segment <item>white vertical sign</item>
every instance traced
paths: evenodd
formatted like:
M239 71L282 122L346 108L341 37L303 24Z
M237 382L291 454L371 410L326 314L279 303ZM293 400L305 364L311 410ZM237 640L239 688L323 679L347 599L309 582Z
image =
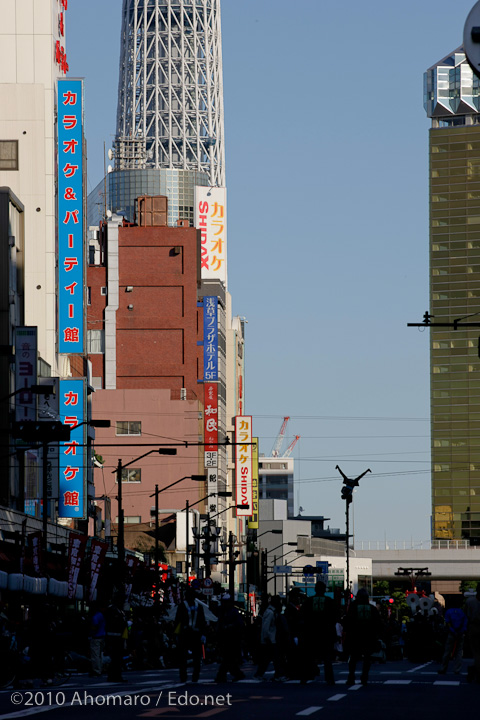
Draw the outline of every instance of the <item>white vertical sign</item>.
M248 509L243 509L237 508L237 516L251 516L253 511L253 492L252 479L253 475L252 450L252 416L235 416L235 458L236 480L236 505L249 505Z

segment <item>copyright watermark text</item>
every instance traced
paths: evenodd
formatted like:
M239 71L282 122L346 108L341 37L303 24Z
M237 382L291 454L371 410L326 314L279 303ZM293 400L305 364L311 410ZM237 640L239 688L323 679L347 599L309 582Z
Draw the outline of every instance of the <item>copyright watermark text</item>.
M232 696L229 692L223 695L204 694L192 694L187 692L167 691L161 691L156 694L138 694L134 693L120 694L93 695L85 691L75 691L70 698L63 691L38 691L12 692L11 701L13 705L28 707L51 706L64 707L87 706L117 706L158 707L162 705L173 706L210 706L219 707L232 705Z

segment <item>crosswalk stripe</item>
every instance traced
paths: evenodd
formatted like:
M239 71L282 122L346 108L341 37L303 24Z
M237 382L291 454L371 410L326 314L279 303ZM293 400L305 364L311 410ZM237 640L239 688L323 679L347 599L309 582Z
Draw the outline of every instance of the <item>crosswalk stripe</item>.
M324 708L321 706L312 706L310 707L305 709L295 714L298 716L307 716L312 714Z
M397 680L391 679L393 680L386 680L384 684L387 685L397 684L398 685L407 685L412 683L412 680Z

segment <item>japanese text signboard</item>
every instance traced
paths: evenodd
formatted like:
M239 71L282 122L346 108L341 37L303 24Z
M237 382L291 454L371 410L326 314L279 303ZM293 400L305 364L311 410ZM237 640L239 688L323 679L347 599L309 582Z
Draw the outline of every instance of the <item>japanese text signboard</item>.
M252 515L253 500L252 485L252 416L235 416L235 460L236 482L236 505L248 505L249 509L243 509L237 508L237 516L244 516L248 517Z
M204 381L218 381L218 298L215 296L206 296L203 301L204 309L203 313L204 327Z
M253 439L252 454L252 508L248 522L248 529L258 529L259 525L258 508L258 438L254 437Z
M196 186L195 191L195 227L201 231L201 280L211 279L220 280L227 286L226 227L226 188Z
M17 327L15 330L15 385L17 392L15 399L15 417L17 421L32 420L36 420L36 408L37 396L31 392L31 386L37 383L37 327Z
M62 73L67 74L69 67L67 60L67 56L64 45L65 29L65 13L68 9L68 0L57 0L58 4L58 38L55 42L54 54L55 62Z
M85 518L85 474L84 423L84 403L85 391L84 378L60 380L60 393L59 410L62 423L71 427L70 440L60 443L59 458L59 518Z
M58 279L59 285L58 300L59 353L82 353L84 345L84 238L83 163L83 84L81 80L59 79L58 84L58 266Z
M205 468L218 467L218 388L217 383L209 382L204 382L204 431L205 453Z

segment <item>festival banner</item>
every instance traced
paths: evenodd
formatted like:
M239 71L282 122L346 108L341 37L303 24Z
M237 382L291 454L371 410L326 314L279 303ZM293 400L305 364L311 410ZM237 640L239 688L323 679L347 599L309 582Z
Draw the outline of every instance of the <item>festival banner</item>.
M91 544L90 575L90 582L89 597L90 603L93 599L100 572L109 546L107 542L104 542L97 539L92 539Z
M85 552L86 545L88 537L84 535L75 535L71 534L69 540L68 567L68 598L72 599L75 597L81 565Z
M43 558L42 557L42 531L37 531L28 535L29 541L32 551L32 560L34 571L37 575L41 575L42 573Z

